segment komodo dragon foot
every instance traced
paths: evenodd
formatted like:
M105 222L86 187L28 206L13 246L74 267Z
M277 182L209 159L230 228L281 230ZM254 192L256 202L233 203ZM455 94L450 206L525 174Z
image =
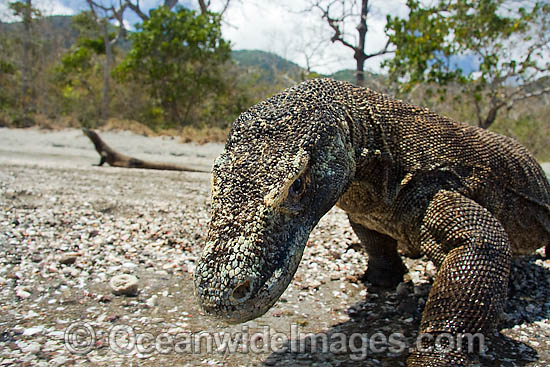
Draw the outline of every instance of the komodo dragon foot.
M435 346L424 344L423 352L413 351L407 360L407 367L465 367L470 366L472 362L466 353L456 352L453 351L448 352L437 350Z
M354 231L359 238L363 247L369 255L368 266L366 271L361 278L362 281L367 281L377 287L391 289L396 287L403 279L403 275L407 273L408 271L397 251L397 241L387 236L367 228L353 220L351 216L347 216Z

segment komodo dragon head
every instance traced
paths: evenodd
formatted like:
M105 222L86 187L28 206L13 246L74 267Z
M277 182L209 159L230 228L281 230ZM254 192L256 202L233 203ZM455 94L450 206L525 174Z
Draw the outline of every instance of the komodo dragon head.
M296 271L310 233L323 215L332 207L347 188L355 171L355 163L347 123L350 119L343 104L334 97L345 95L341 90L345 85L328 80L315 80L300 84L258 104L239 116L232 127L224 150L214 163L212 178L211 219L206 244L196 270L194 279L196 294L203 309L208 313L231 323L244 322L262 315L274 304L287 287Z

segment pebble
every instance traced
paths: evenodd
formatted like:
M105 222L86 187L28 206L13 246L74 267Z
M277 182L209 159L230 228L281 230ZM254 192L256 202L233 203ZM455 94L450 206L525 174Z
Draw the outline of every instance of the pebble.
M50 360L50 365L55 366L61 366L65 365L68 361L69 359L66 357L62 355L60 355Z
M134 263L130 262L127 262L122 265L122 266L127 269L133 269L137 268L138 265Z
M39 343L35 342L30 342L25 346L21 348L21 351L24 353L28 353L35 354L39 352L41 348L41 346Z
M70 252L70 253L63 254L59 259L59 263L65 265L71 265L75 263L79 255L79 254L74 252Z
M396 295L401 298L406 298L411 292L412 288L413 288L411 283L409 282L400 282L397 287L396 290Z
M115 295L122 295L133 296L137 295L138 291L138 280L135 276L127 274L120 274L113 277L110 281L110 286L112 290Z
M147 306L152 307L157 306L158 304L158 296L156 295L152 295L146 302Z
M23 299L29 298L31 295L31 293L21 289L18 289L16 292L16 296Z
M29 310L25 316L23 317L28 318L34 318L36 317L40 315L36 312L32 310Z
M44 327L42 326L37 326L35 327L31 327L24 330L23 335L27 336L31 336L35 335L40 334L44 331Z

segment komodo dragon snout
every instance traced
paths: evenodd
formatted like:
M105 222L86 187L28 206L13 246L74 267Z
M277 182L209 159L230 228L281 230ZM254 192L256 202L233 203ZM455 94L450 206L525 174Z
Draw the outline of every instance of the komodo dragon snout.
M336 126L338 119L331 116L330 111L291 111L294 107L289 105L288 114L280 116L254 114L254 111L244 114L236 121L225 149L213 166L211 220L205 249L195 272L195 287L200 304L207 313L215 315L231 323L243 322L261 316L274 304L290 283L297 268L310 233L320 219L336 202L346 188L354 171L354 162L349 153L349 147ZM309 120L293 118L293 114L302 114L310 116ZM332 118L335 124L326 123ZM239 138L239 145L232 143ZM323 119L323 125L319 124L319 119Z

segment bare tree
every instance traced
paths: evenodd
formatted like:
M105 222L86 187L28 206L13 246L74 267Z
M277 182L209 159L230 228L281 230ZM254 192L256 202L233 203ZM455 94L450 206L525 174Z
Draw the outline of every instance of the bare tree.
M102 31L105 48L105 55L103 85L103 91L101 111L101 116L104 121L108 120L109 111L110 77L113 54L112 48L114 44L119 41L119 39L125 36L126 32L123 21L123 14L128 4L120 0L117 8L115 5L105 6L93 0L86 0L94 17ZM113 39L110 39L109 30L109 23L114 20L118 21L119 31ZM104 16L98 15L100 10Z
M23 8L23 22L24 28L23 51L23 56L22 79L22 83L21 88L23 101L27 101L27 96L29 87L30 67L30 62L29 58L31 37L32 9L32 0L26 0L26 4ZM28 103L24 103L24 109L25 115L28 111Z
M389 49L390 44L389 38L384 47L377 51L370 53L365 52L368 30L368 18L371 11L369 4L369 0L315 0L310 3L309 10L317 10L321 12L323 18L328 24L332 31L331 43L337 42L354 51L354 58L356 61L356 85L364 85L364 76L365 62L369 59L378 56L394 52L395 51ZM350 22L355 22L357 34L356 41L351 40L352 36L344 31L344 25Z
M335 59L331 58L327 58L326 49L328 42L327 31L322 23L318 23L308 26L298 25L293 31L293 40L285 40L290 44L292 44L292 52L296 55L300 55L304 61L307 74L315 73L315 69L335 62Z
M133 1L129 0L125 0L125 2L130 9L132 10L144 21L149 19L149 16L142 11L140 7L140 1L136 0L135 3ZM164 0L163 6L167 7L168 9L172 9L178 2L178 0Z
M142 11L140 7L140 0L135 0L135 2L130 0L126 0L125 2L129 8L133 10L143 21L149 19L149 16ZM200 10L202 14L206 13L211 10L212 4L212 0L198 0ZM223 0L222 7L218 14L223 15L229 6L231 0ZM178 0L164 0L164 6L170 9L175 6L178 2Z
M475 83L472 93L478 119L478 126L486 129L493 124L500 109L511 110L517 102L550 94L550 79L547 75L550 71L550 64L547 59L550 48L550 36L548 32L550 28L550 12L547 12L543 24L538 25L542 28L535 35L523 43L527 45L524 53L514 61L500 63L499 68L489 73L490 81L484 91L480 93L480 97L475 98ZM485 107L482 102L486 100ZM534 22L530 23L534 28ZM518 67L511 63L517 63Z
M206 0L208 1L202 0L198 0L200 9L202 14L204 14L210 10L212 6L212 4L211 0ZM222 3L222 7L220 11L216 12L222 16L228 8L231 0L224 0Z

